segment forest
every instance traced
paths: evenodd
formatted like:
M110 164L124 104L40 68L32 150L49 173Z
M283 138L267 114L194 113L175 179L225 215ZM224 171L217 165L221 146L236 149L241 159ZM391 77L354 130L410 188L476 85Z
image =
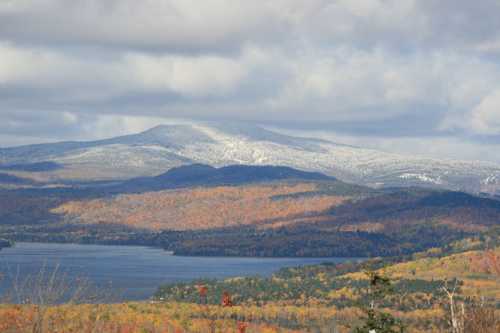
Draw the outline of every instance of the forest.
M290 256L303 257L348 256L352 257L389 256L408 254L440 246L465 237L486 232L497 225L500 214L500 203L497 199L458 192L412 188L408 189L395 188L375 190L327 179L323 180L287 180L200 186L131 193L111 193L94 188L61 188L32 190L0 191L0 238L16 241L66 242L157 246L180 255L235 256Z
M0 332L117 332L121 333L210 332L344 332L367 333L373 331L386 333L411 332L495 333L500 329L500 239L497 233L461 239L445 246L403 256L352 261L339 264L324 264L285 268L268 277L237 277L220 280L203 279L161 286L150 301L117 303L83 285L75 291L66 288L64 277L50 274L32 279L33 284L26 284L22 294L17 294L23 301L15 305L9 304L9 295L2 295L4 304L0 305Z
M29 241L160 246L176 255L276 257L350 257L352 262L340 264L324 264L283 269L270 276L237 277L221 280L201 280L159 286L153 298L142 302L116 302L104 295L79 286L83 281L72 281L71 288L56 276L42 276L0 298L0 332L117 332L121 333L244 332L406 332L497 333L500 328L500 229L499 225L500 201L490 196L440 190L413 188L395 188L373 189L348 184L332 179L289 179L227 183L217 173L209 184L193 184L188 173L178 185L172 188L148 188L149 180L138 179L124 187L107 184L67 188L0 190L0 237L7 245L14 241Z

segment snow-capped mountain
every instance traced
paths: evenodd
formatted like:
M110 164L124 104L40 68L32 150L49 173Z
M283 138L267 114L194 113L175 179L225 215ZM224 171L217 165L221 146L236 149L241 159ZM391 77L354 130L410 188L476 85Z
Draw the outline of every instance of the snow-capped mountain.
M484 192L497 193L500 189L500 165L486 162L446 160L402 155L334 143L329 141L289 136L252 125L199 122L171 125L161 125L141 133L92 142L65 142L0 149L0 164L17 164L49 161L59 163L63 168L48 173L55 179L119 179L160 174L173 167L186 164L199 163L220 166L235 164L288 166L308 171L319 171L346 181L371 186L429 186L473 192Z

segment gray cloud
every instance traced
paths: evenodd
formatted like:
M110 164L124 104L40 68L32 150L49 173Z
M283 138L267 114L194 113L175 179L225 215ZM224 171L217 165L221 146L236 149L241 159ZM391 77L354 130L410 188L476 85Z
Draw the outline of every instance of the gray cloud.
M153 48L183 51L208 50L216 51L240 46L247 42L266 43L284 43L302 38L308 41L324 41L352 44L362 47L381 45L391 45L397 48L412 46L459 47L469 48L498 41L498 30L500 26L497 16L500 5L496 0L469 1L465 0L314 0L235 1L213 0L202 1L170 0L145 0L139 3L133 0L89 0L83 1L61 0L4 0L0 6L0 30L5 38L20 42L46 44L120 46L127 48Z
M474 145L500 143L500 63L497 58L500 53L500 2L493 0L470 1L466 0L295 0L253 1L101 0L78 1L70 0L5 0L0 3L0 107L2 145L33 141L25 138L59 139L89 138L135 130L143 126L130 126L132 120L145 124L171 117L242 120L296 128L325 129L345 135L395 140L401 138L450 140L449 147L456 147L463 141L469 152ZM99 130L103 126L111 126L108 131ZM463 152L465 157L476 155Z

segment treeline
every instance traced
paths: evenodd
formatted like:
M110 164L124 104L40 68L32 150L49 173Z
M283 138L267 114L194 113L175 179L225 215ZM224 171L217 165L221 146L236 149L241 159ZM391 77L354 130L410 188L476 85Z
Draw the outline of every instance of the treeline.
M420 224L434 221L451 225L456 229L469 230L478 230L500 224L500 200L483 197L479 197L460 192L430 190L424 189L412 188L410 189L387 190L388 193L369 196L360 200L351 201L339 206L333 207L329 210L328 214L335 223L342 225L355 225L367 222L374 223L380 222L387 231L406 228L411 224ZM325 226L332 226L331 222L327 221L321 224Z
M472 234L464 231L458 231L442 225L429 225L411 226L397 233L385 233L357 231L322 230L305 225L292 228L261 229L254 227L240 227L187 231L154 231L136 229L120 225L107 225L46 224L39 226L0 226L0 237L17 241L128 245L140 245L161 247L178 255L209 256L302 257L383 257L407 255L433 247L441 246Z
M325 230L305 224L297 227L259 230L255 228L244 228L224 229L216 231L207 231L203 233L183 233L176 242L168 243L166 248L178 254L184 255L239 256L285 256L308 257L354 257L397 256L422 251L429 248L443 245L462 238L471 234L466 232L454 230L446 226L436 225L429 225L411 226L397 233L390 233L386 234L377 232Z

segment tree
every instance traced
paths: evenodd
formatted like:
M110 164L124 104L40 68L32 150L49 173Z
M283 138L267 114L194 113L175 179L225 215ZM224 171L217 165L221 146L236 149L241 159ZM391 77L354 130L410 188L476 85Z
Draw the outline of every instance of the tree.
M368 297L369 303L368 308L364 307L364 311L366 312L366 318L363 325L355 329L356 333L399 333L404 332L404 327L399 319L397 319L390 314L383 312L378 309L379 303L387 296L394 292L389 278L372 271L365 272L369 279Z
M232 307L233 305L232 298L231 300L231 296L228 292L224 291L223 294L221 304L224 307Z
M451 328L452 333L464 333L464 327L465 307L463 302L457 305L456 298L457 294L459 291L459 282L456 278L453 283L450 285L446 279L442 289L447 297L448 302L449 306L450 316L449 321Z
M207 304L207 294L208 290L206 286L204 285L198 285L195 287L197 287L199 295L199 304Z

